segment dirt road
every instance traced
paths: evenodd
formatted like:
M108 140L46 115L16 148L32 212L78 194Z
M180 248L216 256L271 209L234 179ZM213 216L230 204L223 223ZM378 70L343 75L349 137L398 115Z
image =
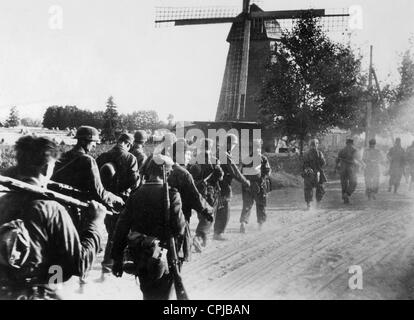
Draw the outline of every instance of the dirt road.
M339 182L332 182L327 187L327 194L320 209L304 210L303 191L299 189L274 190L269 198L267 223L262 230L258 230L253 212L246 234L239 234L239 219L241 208L241 198L237 195L232 202L232 214L227 233L228 241L212 241L202 254L193 254L192 261L184 265L183 275L189 295L195 299L414 299L414 222L413 218L414 192L408 192L406 184L402 185L400 194L387 193L384 186L376 200L368 202L364 195L362 182L348 205L341 204ZM62 289L65 299L141 299L140 291L132 276L125 276L121 279L109 278L103 283L96 282L101 272L97 262L82 295L78 293L78 284L75 278ZM351 275L348 271L353 264L362 268L363 290L351 290L347 284ZM197 220L195 216L191 225L194 230Z

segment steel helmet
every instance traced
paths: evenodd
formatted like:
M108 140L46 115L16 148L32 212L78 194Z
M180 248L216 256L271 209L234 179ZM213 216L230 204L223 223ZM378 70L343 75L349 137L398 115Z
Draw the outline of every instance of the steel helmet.
M139 130L135 132L134 137L134 142L137 143L141 144L146 142L147 140L147 133L143 130Z
M98 142L100 141L99 134L98 130L96 128L89 126L82 126L78 128L78 129L75 136L76 139L81 139L89 141L94 141Z

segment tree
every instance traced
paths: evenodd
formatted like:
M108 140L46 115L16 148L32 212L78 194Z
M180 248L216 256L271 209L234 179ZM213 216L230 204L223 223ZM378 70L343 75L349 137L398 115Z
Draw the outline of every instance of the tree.
M19 125L20 124L20 120L17 108L16 106L12 106L10 110L9 116L6 122L6 126L11 127L15 127Z
M291 31L283 32L281 39L273 51L268 64L259 100L261 105L260 112L260 118L266 128L275 130L279 136L287 136L289 140L298 140L300 144L300 150L303 151L303 143L307 138L325 132L331 127L351 128L361 115L358 109L363 90L362 81L360 73L360 58L355 56L350 48L330 40L318 24L318 19L310 15L306 15L299 19Z
M159 121L159 117L156 111L150 110L139 110L141 111L136 111L130 114L125 115L121 115L120 118L121 126L123 130L132 131L143 129L149 129L153 130L158 128Z
M114 103L112 95L107 99L106 108L104 115L104 123L102 132L102 136L104 141L113 142L116 140L116 132L119 126L119 117L116 104Z
M412 47L411 49L406 50L402 57L401 63L398 69L400 77L400 81L394 90L394 98L389 110L390 117L395 128L397 128L414 133L414 129L413 124L414 120L414 116L412 109L414 102L414 65Z

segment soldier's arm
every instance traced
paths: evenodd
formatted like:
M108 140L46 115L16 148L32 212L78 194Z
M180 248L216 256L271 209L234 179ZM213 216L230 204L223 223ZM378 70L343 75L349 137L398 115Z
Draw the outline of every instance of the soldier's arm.
M186 222L182 211L182 205L181 198L179 193L176 189L172 189L171 191L170 189L170 226L173 237L174 236L183 235L185 226Z
M211 208L206 201L201 195L198 191L193 178L190 173L186 170L185 179L183 182L184 192L187 196L190 202L190 205L191 209L195 210L196 212L201 213L206 210L210 210Z
M242 174L239 169L229 156L228 158L227 156L227 161L228 161L227 165L229 169L229 172L232 177L233 178L240 182L241 184L245 186L249 186L250 184L250 183Z
M118 261L122 260L124 250L127 245L127 238L132 222L133 207L132 198L130 197L127 201L124 210L120 213L114 232L113 241L113 245L111 253L111 257L115 260Z
M320 153L320 160L319 158L320 163L320 167L322 167L326 165L326 160L323 153L322 152L318 152Z
M261 175L262 177L269 176L271 172L271 169L270 164L267 157L263 156L262 157L262 161L261 172L262 170Z
M126 172L126 176L128 177L128 181L126 181L126 184L125 189L127 189L135 187L139 179L138 164L137 160L135 156L131 154L129 154L129 156L128 160L126 164L127 165Z
M50 235L49 242L53 247L55 256L59 259L57 261L63 270L65 280L69 278L73 275L82 276L90 270L101 246L103 230L103 224L101 227L96 221L88 221L78 233L73 223L71 218L65 208L59 204L49 201L46 207L47 213L49 217L48 222L48 229Z

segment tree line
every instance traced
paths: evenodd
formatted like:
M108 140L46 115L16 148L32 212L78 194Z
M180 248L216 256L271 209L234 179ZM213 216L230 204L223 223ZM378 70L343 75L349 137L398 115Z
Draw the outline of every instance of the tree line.
M141 110L126 114L119 114L112 95L107 101L105 111L91 111L79 109L77 106L49 106L43 116L43 127L48 128L57 128L63 130L70 128L76 128L82 125L88 125L96 128L102 130L102 136L104 141L114 141L119 132L126 131L130 132L141 129L152 130L169 127L171 123L169 116L169 123L161 122L156 111L152 110Z

